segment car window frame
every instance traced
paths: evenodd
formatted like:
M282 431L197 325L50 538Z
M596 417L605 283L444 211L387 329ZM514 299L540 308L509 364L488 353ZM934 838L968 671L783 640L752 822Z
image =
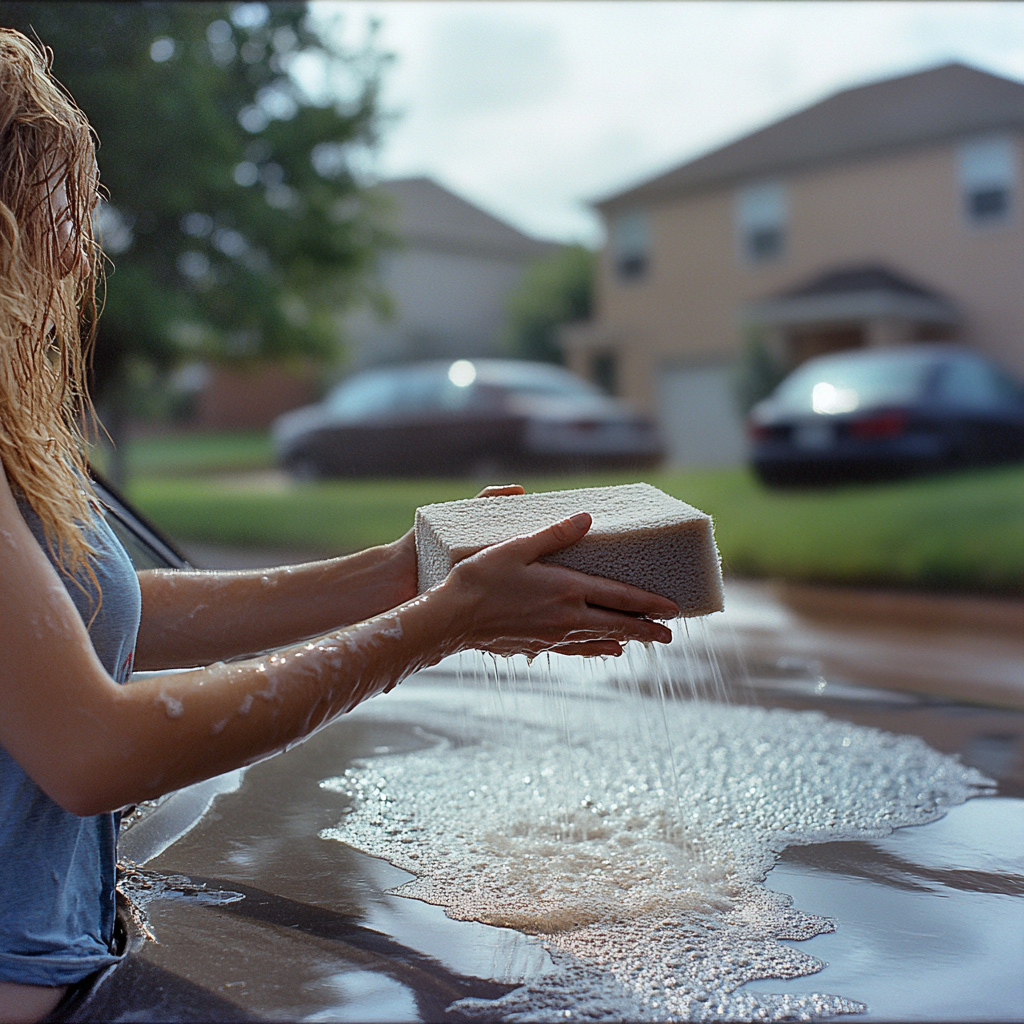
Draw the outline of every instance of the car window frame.
M152 567L187 570L194 568L185 556L166 535L134 508L102 475L91 469L90 476L94 492L102 508L104 515L115 534L120 534L119 527L126 532L153 556L153 561L161 564ZM138 566L128 545L124 545L138 572L152 566Z

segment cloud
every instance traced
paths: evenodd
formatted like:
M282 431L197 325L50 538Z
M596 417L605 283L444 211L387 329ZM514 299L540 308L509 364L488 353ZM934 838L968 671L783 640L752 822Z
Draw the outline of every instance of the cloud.
M546 27L498 17L480 11L472 13L458 13L441 17L434 28L429 46L430 59L426 73L426 99L433 104L432 116L461 116L487 114L535 105L555 96L561 83L562 59L555 33Z
M339 7L352 30L372 14L382 20L382 43L399 57L385 84L384 104L402 113L387 135L378 162L383 175L425 174L524 229L547 237L600 241L600 222L585 203L654 175L851 86L956 59L1011 77L1024 78L1024 4L972 2L642 2L466 2L353 0Z

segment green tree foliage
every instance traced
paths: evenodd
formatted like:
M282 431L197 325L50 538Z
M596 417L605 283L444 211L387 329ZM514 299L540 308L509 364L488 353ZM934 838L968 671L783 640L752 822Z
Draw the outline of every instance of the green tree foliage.
M54 51L54 71L89 117L100 139L99 166L109 200L98 212L100 229L111 260L94 363L93 392L108 427L114 427L141 365L151 377L185 359L246 360L334 354L338 344L337 311L367 292L368 271L383 238L355 169L375 143L380 123L376 96L387 57L375 49L371 32L363 46L347 53L315 30L302 3L0 3L0 22L39 39Z
M505 346L511 354L519 357L557 363L563 362L563 356L557 342L557 332L560 325L587 319L591 314L596 257L591 250L579 244L566 246L553 255L540 260L528 268L519 287L510 298L508 306L509 328Z
M786 376L787 371L781 359L772 351L764 337L764 331L752 327L747 333L744 349L735 373L734 386L736 401L741 412L746 415L756 403L767 397Z

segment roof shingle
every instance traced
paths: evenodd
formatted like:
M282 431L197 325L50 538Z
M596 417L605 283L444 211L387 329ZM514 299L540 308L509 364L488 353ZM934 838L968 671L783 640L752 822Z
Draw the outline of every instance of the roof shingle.
M601 211L653 203L733 182L784 173L802 168L991 131L1024 128L1024 85L956 62L923 71L846 90L710 153L595 204Z
M391 204L389 226L404 244L438 250L464 252L515 260L532 259L548 255L557 250L556 244L528 236L425 177L385 180L375 187L387 197Z

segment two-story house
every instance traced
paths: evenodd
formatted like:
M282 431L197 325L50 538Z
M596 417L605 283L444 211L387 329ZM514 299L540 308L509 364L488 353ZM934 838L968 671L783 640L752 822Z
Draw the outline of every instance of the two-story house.
M526 235L425 177L387 180L376 187L384 221L399 244L379 259L380 286L391 301L391 315L382 317L363 309L346 319L349 364L355 368L377 363L426 358L459 358L501 355L509 297L532 262L556 252L559 245Z
M742 427L732 384L737 363L752 336L763 339L786 367L833 349L949 338L977 347L1024 377L1024 217L1021 182L1024 159L1024 84L959 64L948 65L847 90L730 144L596 204L606 223L608 240L600 265L595 320L564 330L563 341L570 367L588 376L615 363L619 392L660 417L677 464L729 464L743 457Z

